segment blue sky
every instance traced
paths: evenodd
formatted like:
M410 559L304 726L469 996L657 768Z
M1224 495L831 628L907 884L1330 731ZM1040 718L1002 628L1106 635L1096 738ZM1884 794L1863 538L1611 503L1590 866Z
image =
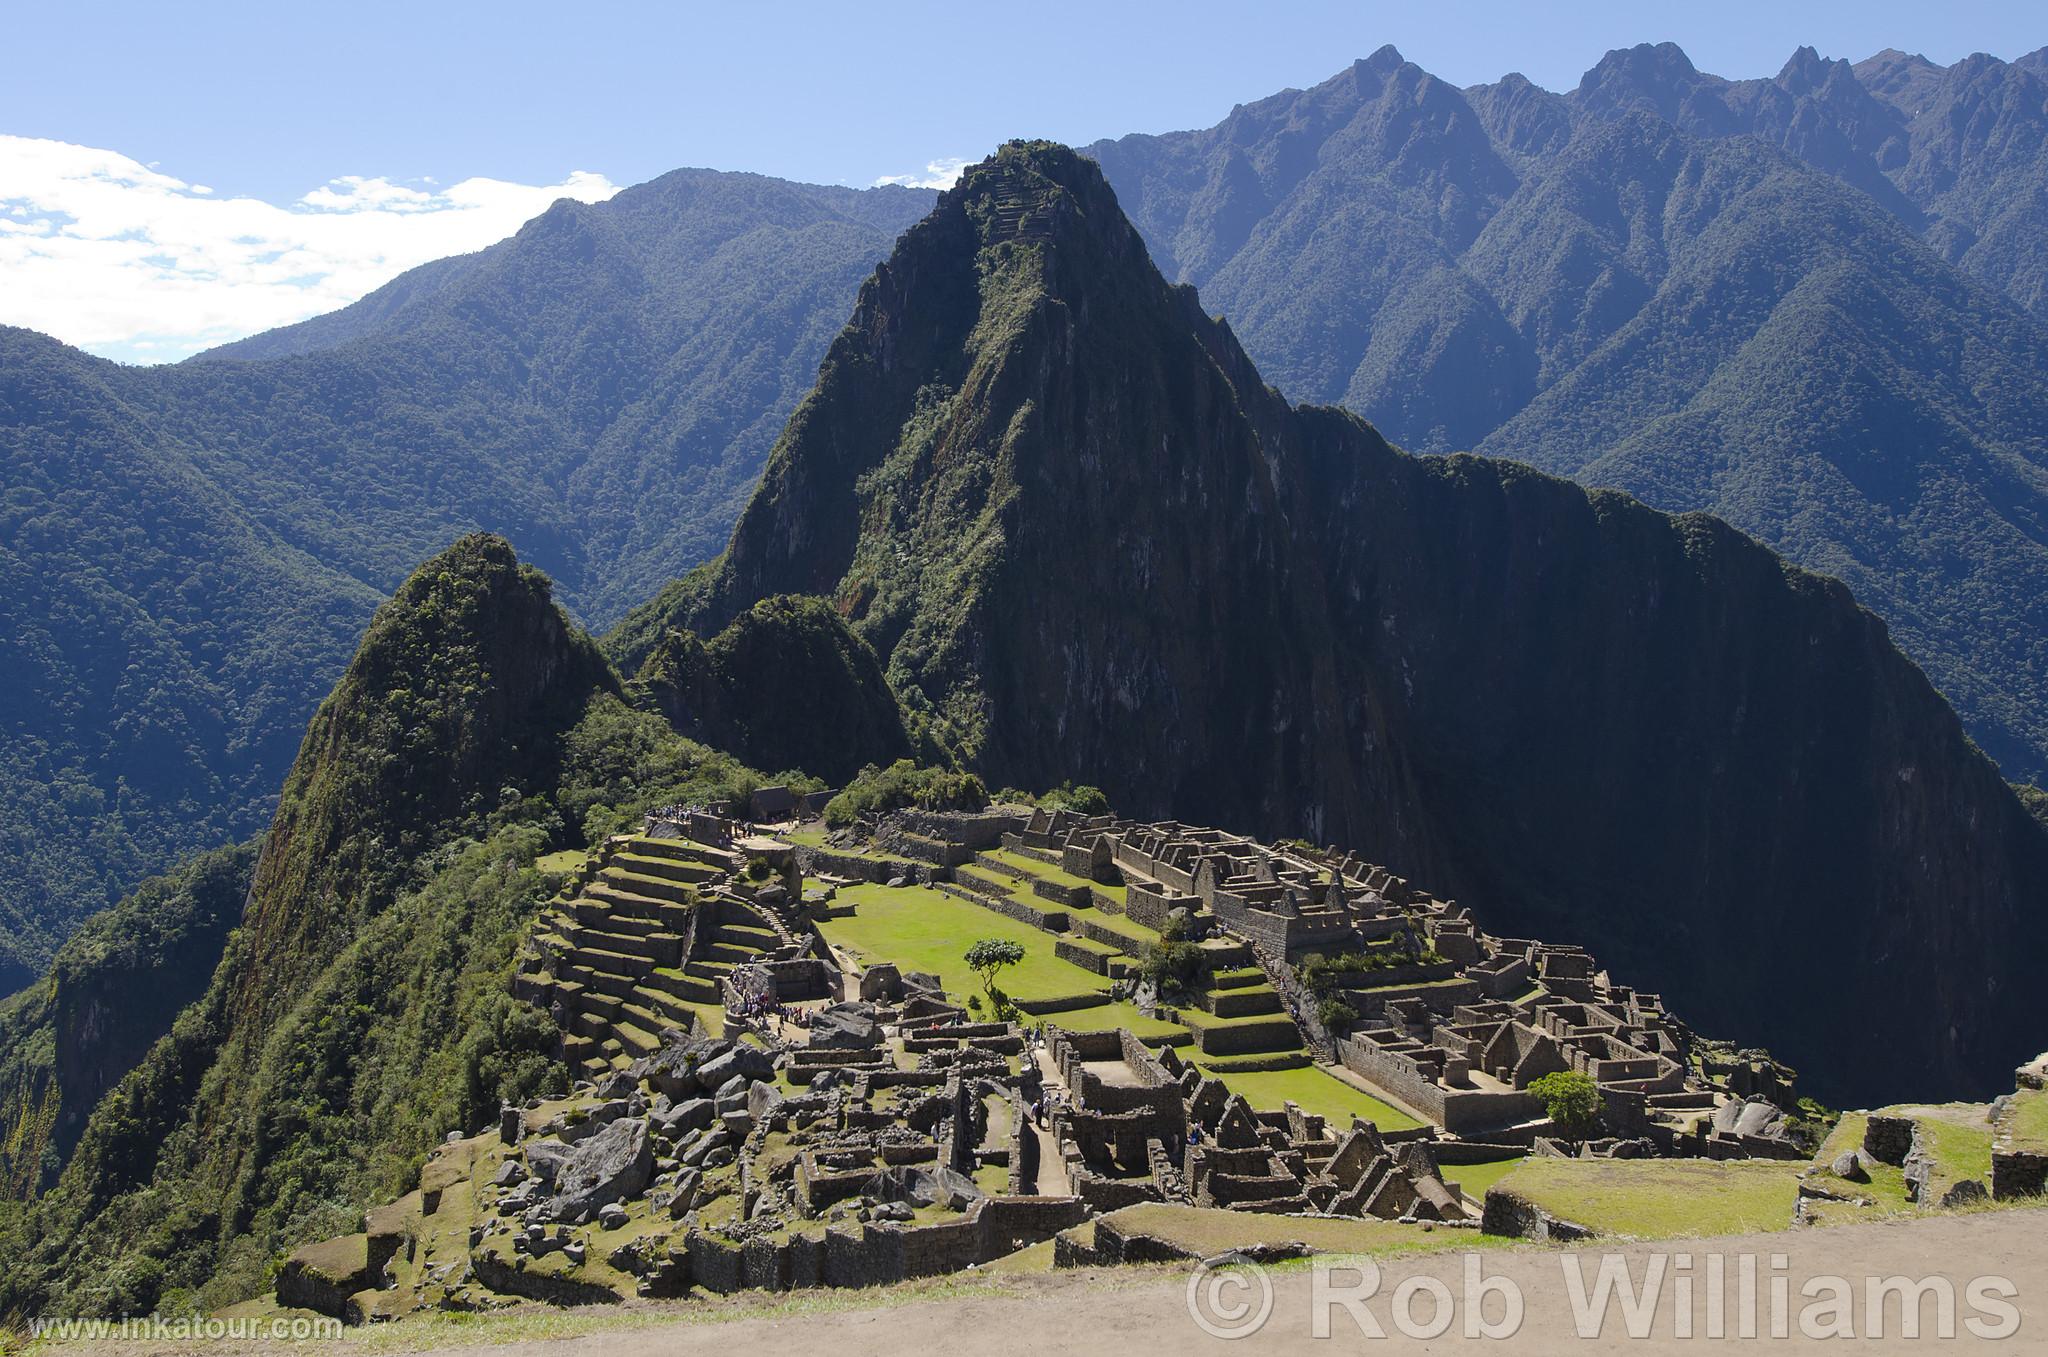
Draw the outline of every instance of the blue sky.
M1891 45L1946 62L1980 49L2008 59L2048 43L2048 6L2031 3L1658 3L1654 0L1498 3L1174 3L860 4L366 3L16 4L6 18L14 55L0 84L0 131L110 148L216 189L282 201L340 174L550 182L579 167L631 184L684 164L747 170L815 181L865 183L946 156L979 156L1010 135L1043 135L1070 140L1213 124L1235 103L1319 80L1389 41L1429 71L1463 85L1518 70L1548 88L1568 88L1609 47L1677 40L1702 68L1733 77L1773 74L1800 42L1854 60Z
M22 4L6 7L7 59L0 59L0 135L116 152L130 181L152 171L158 195L351 218L367 240L318 299L323 309L370 278L408 265L423 248L476 248L534 197L569 190L590 198L686 164L854 185L923 172L929 162L979 157L1010 135L1068 140L1209 125L1239 102L1318 81L1389 41L1421 66L1462 86L1519 70L1543 86L1567 90L1605 50L1642 41L1676 40L1702 69L1733 77L1772 74L1801 42L1852 60L1893 45L1945 63L1979 49L2008 59L2048 43L2048 6L2032 3L1613 3L1218 3L830 4L348 4ZM146 319L172 345L277 321L271 313L225 311L179 328L175 297ZM117 357L148 358L121 329L113 298L106 316L63 336ZM284 231L259 263L318 270L322 256ZM450 185L468 185L467 217L447 218L437 235L398 228L437 218ZM0 159L0 212L24 192ZM244 268L218 251L193 247L203 269ZM39 324L48 310L11 314L0 286L0 320ZM52 275L51 288L84 286L69 273Z

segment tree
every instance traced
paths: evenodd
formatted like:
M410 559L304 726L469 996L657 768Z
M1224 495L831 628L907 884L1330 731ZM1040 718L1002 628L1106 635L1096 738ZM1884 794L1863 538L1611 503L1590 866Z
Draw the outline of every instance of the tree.
M1590 1076L1578 1071L1558 1071L1540 1077L1529 1085L1530 1091L1543 1100L1547 1114L1560 1130L1573 1139L1583 1139L1597 1122L1601 1107L1597 1084Z
M994 1014L1001 1020L1013 1007L995 984L995 977L1001 970L1022 962L1026 954L1023 945L1014 941L995 938L984 938L973 944L965 954L965 960L980 978Z

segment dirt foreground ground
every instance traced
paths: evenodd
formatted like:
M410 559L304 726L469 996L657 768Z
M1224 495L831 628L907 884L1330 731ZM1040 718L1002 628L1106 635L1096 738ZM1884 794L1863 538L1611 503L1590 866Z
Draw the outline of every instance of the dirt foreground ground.
M1781 1352L1961 1350L2048 1353L2048 1209L2004 1210L1720 1239L1564 1250L1521 1248L1419 1255L1367 1264L1293 1262L1257 1271L1174 1267L955 1279L932 1292L810 1293L752 1311L727 1304L628 1307L524 1322L517 1316L484 1319L470 1332L401 1323L291 1350L375 1353L429 1348L444 1356L507 1352L522 1357L786 1357L1143 1356L1156 1353L1384 1351L1679 1354L1731 1342ZM1602 1268L1639 1296L1662 1280L1632 1326L1620 1293L1600 1293ZM234 1344L163 1348L128 1342L92 1345L94 1351L282 1351ZM1918 1321L1917 1339L1902 1316L1901 1284ZM1522 1313L1514 1323L1502 1291L1519 1294ZM1710 1319L1717 1274L1722 1322ZM1451 1305L1441 1322L1433 1312L1441 1296Z

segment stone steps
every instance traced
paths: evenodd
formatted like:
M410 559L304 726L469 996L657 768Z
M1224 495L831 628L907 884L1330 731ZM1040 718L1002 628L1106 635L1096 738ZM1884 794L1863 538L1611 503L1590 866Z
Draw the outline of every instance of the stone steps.
M758 960L767 954L764 949L733 942L714 941L698 948L698 955L692 960L720 962L731 964L744 964Z
M657 1026L675 1025L687 1028L695 1024L696 1016L686 1000L664 990L648 987L636 991L635 1004L657 1020ZM709 1001L717 1002L715 993Z
M659 932L641 935L609 932L581 924L570 924L564 934L576 949L589 950L645 960L655 966L674 966L680 961L681 937L671 933Z
M1268 978L1262 970L1254 966L1250 967L1215 971L1210 979L1212 987L1219 990L1236 989L1268 985Z
M572 963L563 967L562 976L580 984L585 992L571 1007L579 1008L590 1007L592 995L604 995L619 1000L629 999L638 987L638 981L633 977L592 970Z
M608 908L601 902L585 897L574 901L571 910L574 922L615 933L643 936L672 931L670 922L660 917L646 917L622 914Z
M718 878L720 872L702 863L635 854L619 854L608 860L607 866L638 875L666 880L688 885L695 885Z
M744 866L744 857L738 853L680 839L665 839L635 836L626 841L621 850L634 856L663 858L668 860L704 864L719 873L735 871Z
M1278 993L1269 985L1221 990L1212 989L1201 996L1201 1002L1204 1009L1218 1017L1241 1017L1284 1012L1284 1005Z
M721 922L712 932L706 943L727 944L751 948L758 951L769 951L782 944L782 935L770 928Z
M666 878L642 875L619 867L607 866L600 874L600 881L620 892L642 899L681 905L692 904L696 898L695 888Z
M672 901L647 897L600 878L585 887L580 903L588 901L616 919L642 919L671 927L677 916L687 917L690 908Z

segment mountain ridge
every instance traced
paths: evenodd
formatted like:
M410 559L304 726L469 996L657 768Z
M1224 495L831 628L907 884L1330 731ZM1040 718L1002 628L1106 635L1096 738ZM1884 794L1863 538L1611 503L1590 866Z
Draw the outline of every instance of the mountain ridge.
M876 273L780 443L724 557L618 629L607 645L624 666L667 624L713 633L760 595L817 593L881 654L897 696L992 786L1088 780L1128 814L1180 816L1250 832L1338 842L1417 878L1443 881L1507 928L1587 938L1717 1030L1762 1041L1754 1014L1772 1008L1771 1047L1856 1097L1874 1096L1908 1064L1944 1088L1991 1086L2015 1058L2001 1034L2032 1011L2007 978L1987 997L1963 977L1996 973L2007 944L2041 935L2048 838L1964 735L1953 713L1840 583L1797 570L1716 519L1665 515L1501 461L1403 455L1350 413L1288 405L1190 289L1165 283L1094 165L1064 148L1014 143L967 173ZM1854 935L1840 1009L1773 1001L1808 965L1815 936ZM1934 1025L1871 1011L1918 945L1934 950ZM1748 941L1797 915L1798 927L1759 956ZM1874 1023L1885 1051L1855 1051Z

